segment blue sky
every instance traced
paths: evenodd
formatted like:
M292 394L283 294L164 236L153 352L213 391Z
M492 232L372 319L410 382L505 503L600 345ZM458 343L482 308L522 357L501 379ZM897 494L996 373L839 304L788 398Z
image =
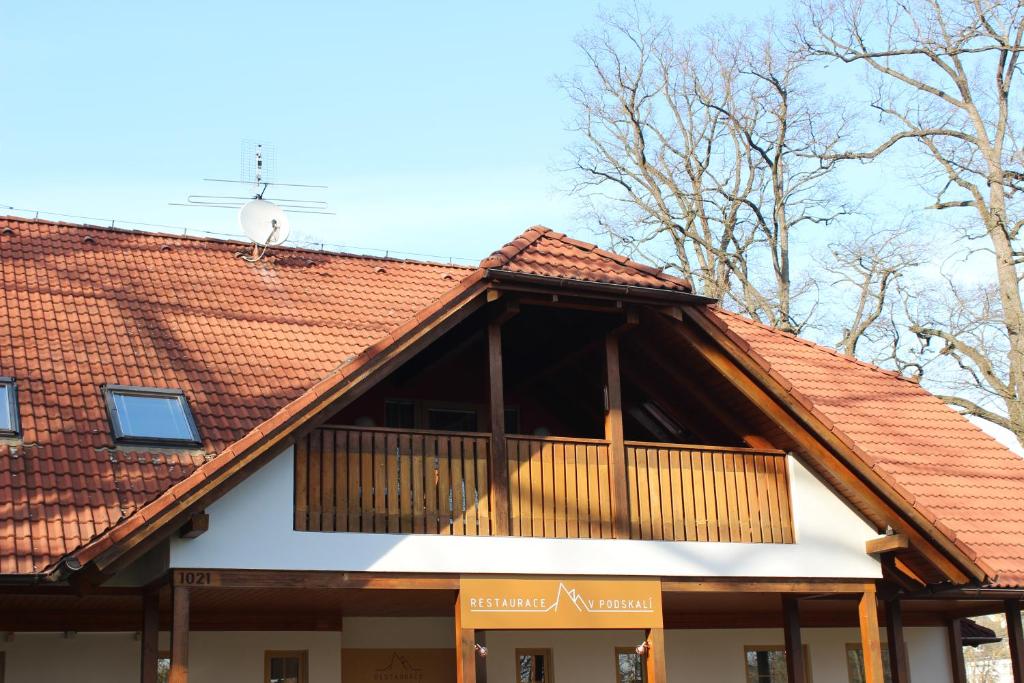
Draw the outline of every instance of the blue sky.
M0 205L95 217L173 225L237 234L235 212L167 206L191 193L217 193L224 189L200 182L203 177L239 177L239 145L242 139L268 140L276 146L278 179L330 185L324 194L337 216L292 216L293 232L329 243L478 259L535 222L586 237L557 168L572 137L564 130L572 111L552 77L573 71L581 61L573 37L595 23L599 4L574 0L527 2L450 2L326 3L303 2L148 3L8 2L0 4L0 92ZM660 0L651 4L681 28L696 26L718 14L753 19L774 6L772 2L725 0L712 4Z

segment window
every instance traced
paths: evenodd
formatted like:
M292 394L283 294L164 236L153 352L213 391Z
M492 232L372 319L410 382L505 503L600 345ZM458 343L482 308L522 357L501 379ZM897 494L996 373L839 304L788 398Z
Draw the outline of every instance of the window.
M415 420L416 408L414 401L398 400L387 400L385 403L385 426L389 428L402 429L411 429L415 428Z
M17 392L15 383L13 379L8 377L0 377L0 435L17 435L19 432L18 408L17 401Z
M505 432L508 434L516 434L520 433L520 417L519 410L516 406L510 408L506 408L504 412L504 420Z
M200 438L186 399L180 390L106 385L104 389L107 408L116 441L175 444L200 444Z
M308 655L307 651L266 651L265 656L265 678L264 683L307 683L307 663Z
M616 668L616 683L644 683L645 679L645 669L642 655L637 654L635 648L615 648Z
M170 665L170 656L168 652L162 651L158 654L157 665L157 683L167 683L169 679Z
M427 429L445 431L472 432L477 431L477 414L475 410L467 409L427 408Z
M788 673L784 646L778 645L771 646L745 646L745 657L746 679L747 683L787 683ZM811 673L808 647L804 644L803 649L804 662L808 683L811 681Z
M850 683L864 683L865 679L863 649L859 643L848 643L846 647L848 674ZM881 648L884 682L891 683L891 674L888 647L886 643L881 643ZM906 651L903 656L906 657Z
M552 683L554 680L552 666L552 655L550 649L516 649L517 673L517 683Z

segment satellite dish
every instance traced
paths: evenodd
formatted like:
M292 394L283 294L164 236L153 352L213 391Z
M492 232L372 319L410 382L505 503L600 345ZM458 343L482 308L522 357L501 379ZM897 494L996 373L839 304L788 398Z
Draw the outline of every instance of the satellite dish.
M244 204L239 211L239 225L247 237L259 246L276 246L287 240L289 233L289 225L287 217L283 210L272 202L261 199L253 199Z

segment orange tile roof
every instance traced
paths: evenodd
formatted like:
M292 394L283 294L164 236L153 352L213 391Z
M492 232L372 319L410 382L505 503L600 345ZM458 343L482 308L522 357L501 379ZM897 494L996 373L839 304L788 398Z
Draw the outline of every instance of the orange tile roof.
M807 408L816 410L834 425L833 429L855 452L920 511L984 569L995 585L1024 585L1024 461L914 381L717 308L714 316L765 369L772 369L792 384L790 393Z
M38 574L84 546L108 545L134 527L165 500L223 462L276 423L297 403L350 370L352 358L369 358L489 269L690 292L688 283L541 227L531 229L474 268L281 248L257 265L232 257L244 244L0 217L0 282L5 290L0 318L0 373L18 379L24 444L0 451L0 574ZM860 455L984 567L997 582L1024 586L1024 471L1024 462L911 381L719 310L713 317L760 362L791 382L794 397L830 420ZM194 453L132 452L112 444L100 390L102 383L179 387L186 391L205 443Z
M688 281L664 273L660 270L599 248L592 244L576 240L542 226L534 226L480 263L481 268L502 270L513 273L636 287L692 292L692 286Z

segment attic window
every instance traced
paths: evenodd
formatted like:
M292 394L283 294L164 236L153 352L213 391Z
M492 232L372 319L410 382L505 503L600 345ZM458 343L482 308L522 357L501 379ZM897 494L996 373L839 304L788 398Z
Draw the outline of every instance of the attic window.
M149 443L160 445L199 445L201 441L186 398L181 390L174 389L105 385L104 390L106 404L113 430L115 440L123 442Z
M15 381L11 378L7 377L0 377L0 435L17 435L19 432L19 421L18 416L17 393Z

